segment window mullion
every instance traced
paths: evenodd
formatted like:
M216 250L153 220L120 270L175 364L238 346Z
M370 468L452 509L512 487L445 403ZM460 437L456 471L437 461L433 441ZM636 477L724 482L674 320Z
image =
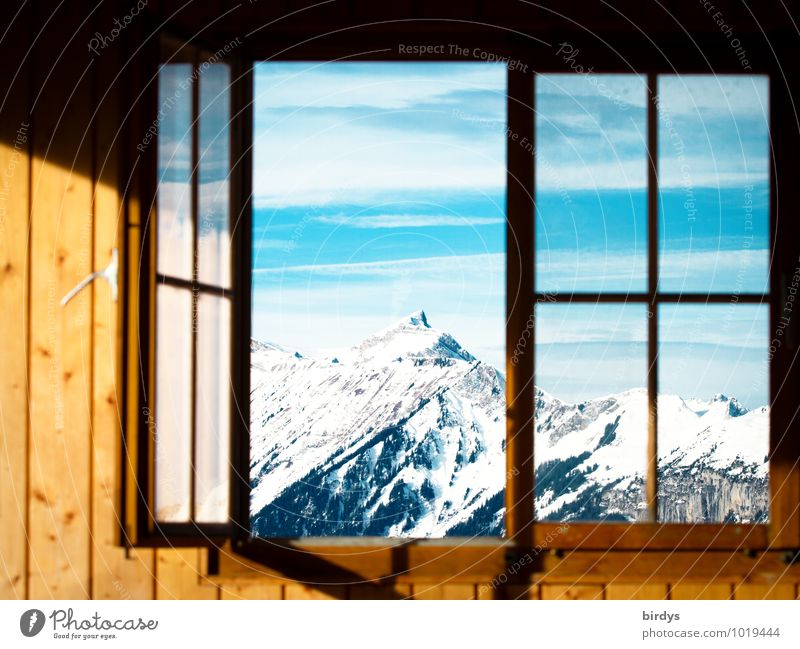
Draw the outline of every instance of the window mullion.
M250 365L252 265L252 213L251 208L252 182L253 104L253 65L240 63L234 67L232 78L232 107L233 135L230 153L231 190L230 194L231 212L232 248L236 253L232 270L233 306L231 346L232 369L231 422L231 436L230 455L231 459L230 494L231 518L235 535L240 544L250 533L250 392Z
M659 206L658 193L658 115L657 74L649 73L647 81L648 92L647 115L647 148L648 170L647 196L648 216L648 296L650 306L648 316L648 383L647 387L648 403L648 428L646 489L647 519L651 522L658 522L658 450L657 437L658 419L657 406L658 384L658 241L659 228L658 211Z
M190 456L191 460L190 471L190 521L196 521L196 478L197 456L197 326L199 321L198 310L199 292L197 288L199 277L198 225L199 221L199 111L199 88L200 82L198 53L195 49L192 73L192 106L191 201L192 241L192 280L193 284L191 305L192 313L191 324L191 437Z
M534 76L513 67L508 70L507 97L507 194L506 257L507 268L506 311L507 404L506 453L506 535L524 547L532 545L532 527L534 511L534 464L533 460L534 428L534 387L533 332L531 325L534 289L534 265L533 260L534 238ZM523 352L515 355L515 349Z

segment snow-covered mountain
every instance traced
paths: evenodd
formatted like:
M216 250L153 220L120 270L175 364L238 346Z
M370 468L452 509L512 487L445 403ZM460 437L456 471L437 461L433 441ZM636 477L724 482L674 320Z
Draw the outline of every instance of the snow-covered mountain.
M353 535L422 537L452 535L500 534L503 526L503 494L505 479L505 382L502 373L472 356L450 335L432 327L421 310L331 358L314 359L270 343L251 342L251 516L254 533L264 536ZM537 389L536 469L537 517L562 520L637 519L643 510L643 475L646 445L646 391L635 390L578 404L567 404ZM733 399L720 395L710 402L685 401L671 395L659 398L660 507L663 521L763 520L767 512L767 408L749 412Z

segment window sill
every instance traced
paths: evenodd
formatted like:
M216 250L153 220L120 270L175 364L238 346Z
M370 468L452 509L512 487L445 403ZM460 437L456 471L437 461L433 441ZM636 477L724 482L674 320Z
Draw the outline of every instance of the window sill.
M543 522L534 524L534 547L567 550L573 549L586 550L643 550L750 550L785 549L770 543L770 526L763 524L701 524L655 523L555 523Z
M354 552L354 546L328 546L302 549L275 544L271 550L250 547L235 552L229 545L220 549L213 573L206 580L219 586L253 583L300 583L335 586L371 584L380 585L484 583L521 584L550 583L631 583L718 580L746 583L769 583L800 580L800 563L791 563L789 551L750 552L727 550L691 550L597 551L591 550L515 552L507 555L508 544L502 543L492 548L470 546L452 547L406 544L378 547L361 546L361 551Z
M311 538L302 540L268 539L256 539L226 544L219 548L214 573L208 576L214 581L227 582L253 579L278 582L295 581L334 584L387 583L406 583L430 581L446 581L472 583L491 580L506 569L508 551L514 547L511 541L500 539L439 539L410 541L386 539L320 539Z
M566 528L556 523L539 523L534 526L535 544L533 548L521 548L509 540L489 538L467 539L404 540L361 538L256 539L226 544L218 548L209 579L219 585L254 581L279 583L298 582L333 585L435 583L489 583L505 573L507 583L568 580L577 582L697 579L719 576L736 580L759 581L787 577L800 578L800 563L790 561L791 550L769 548L767 525L731 525L573 524ZM560 535L553 534L562 527Z

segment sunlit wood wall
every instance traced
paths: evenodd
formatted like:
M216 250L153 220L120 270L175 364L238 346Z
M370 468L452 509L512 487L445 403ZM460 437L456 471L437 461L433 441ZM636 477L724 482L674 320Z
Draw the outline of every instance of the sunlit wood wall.
M276 599L413 597L422 599L507 597L552 599L667 598L796 598L800 581L797 570L788 570L777 579L752 580L750 575L620 583L613 575L591 577L596 581L547 579L532 586L509 586L497 589L474 583L418 583L388 586L342 586L320 589L293 582L210 580L205 576L206 551L191 548L126 550L118 545L120 426L116 358L120 329L117 307L106 284L98 281L62 309L59 299L91 270L106 266L122 232L123 165L129 167L132 161L123 159L119 128L130 98L118 75L125 65L116 42L94 53L87 46L94 33L113 23L115 4L104 3L88 20L65 12L45 25L45 9L28 4L13 18L18 3L3 3L1 26L9 26L1 45L4 60L20 63L0 66L0 182L0 526L0 598L119 598Z

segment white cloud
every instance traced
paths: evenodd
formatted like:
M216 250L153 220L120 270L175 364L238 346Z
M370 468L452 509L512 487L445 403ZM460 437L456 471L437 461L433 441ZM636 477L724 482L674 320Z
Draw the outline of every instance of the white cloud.
M574 159L567 161L550 161L539 165L540 172L536 180L538 190L572 190L576 191L585 190L622 189L641 189L646 187L647 177L646 160L619 159L600 162L591 161L579 163Z
M253 270L254 275L275 275L284 276L295 273L302 274L307 273L334 276L364 276L371 277L404 275L412 271L416 273L450 273L459 269L468 269L473 272L504 272L505 264L505 255L501 253L488 253L484 254L462 255L417 258L349 263L300 265L274 268L257 268Z
M479 357L502 368L504 363L504 254L484 254L480 255L462 255L352 264L333 264L311 265L256 271L253 299L253 336L316 355L322 350L357 344L366 337L408 314L421 308L425 310L432 325L455 336L466 348Z
M432 65L404 66L380 64L365 65L356 63L314 64L301 63L293 65L282 64L278 66L260 65L255 67L256 87L256 104L259 110L298 107L335 108L370 107L387 110L403 109L422 104L448 103L448 94L463 90L482 90L505 94L505 66L473 65Z
M587 110L591 109L599 98L605 98L613 102L622 108L629 107L645 108L647 100L646 78L628 74L553 74L541 75L537 77L537 93L548 95L567 96L574 98L577 105L588 102Z
M313 220L320 223L350 227L360 229L382 229L412 227L471 227L500 224L505 222L505 218L473 216L460 216L456 214L389 214L362 216L348 216L344 214L317 216Z
M253 172L257 207L281 207L303 205L323 205L332 202L362 202L411 191L466 190L495 191L505 185L505 158L503 137L499 136L490 141L465 142L454 137L432 133L402 135L388 129L367 131L351 125L343 125L334 133L326 133L298 142L284 134L271 134L256 142L256 159Z
M684 115L698 116L698 111L711 116L719 116L738 119L753 118L766 121L769 103L769 84L767 76L717 75L661 75L659 79L658 95L660 109L669 116Z
M540 291L556 291L564 293L575 291L644 291L647 279L646 249L637 253L609 249L604 251L547 250L539 252L537 264L537 284ZM757 291L764 287L758 285L766 279L770 257L767 249L742 250L661 251L659 257L661 290L672 292L711 290L723 292Z

